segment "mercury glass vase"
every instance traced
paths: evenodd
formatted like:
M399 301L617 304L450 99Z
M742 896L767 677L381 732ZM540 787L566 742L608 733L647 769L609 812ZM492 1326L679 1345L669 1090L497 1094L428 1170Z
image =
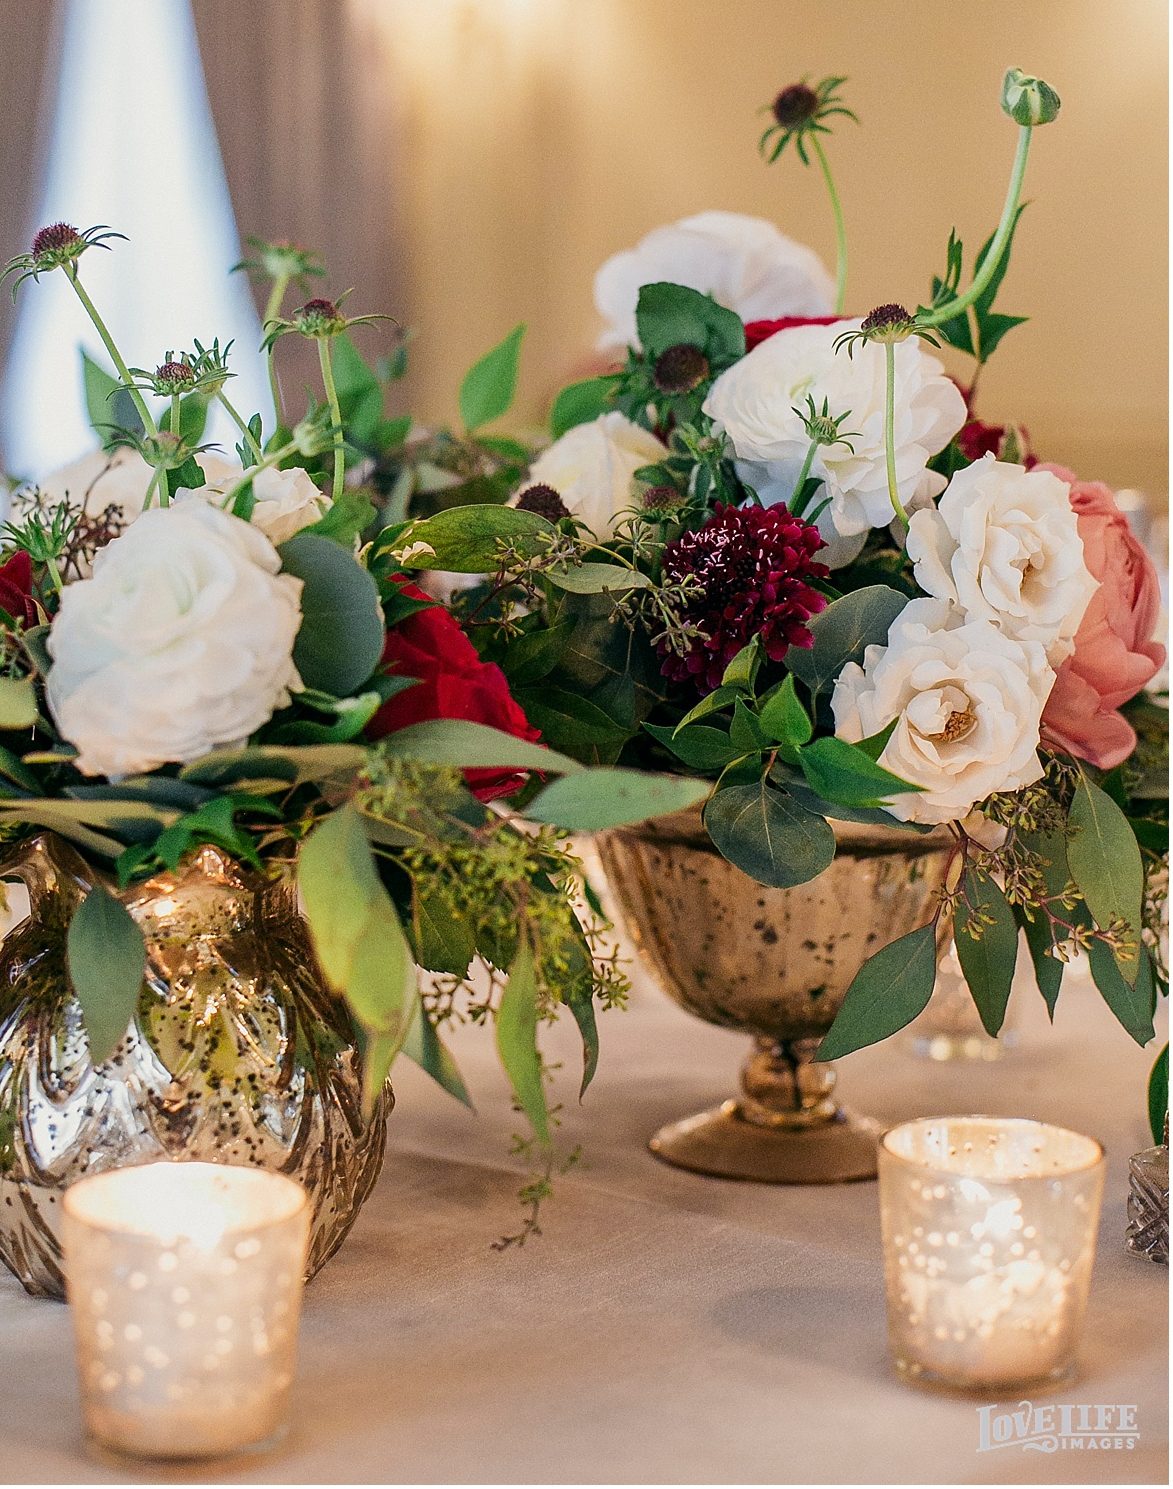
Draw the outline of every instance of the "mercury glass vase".
M600 856L627 929L669 996L687 1011L710 1023L753 1035L754 1049L741 1074L742 1096L661 1128L649 1141L653 1154L670 1163L709 1175L777 1183L820 1184L872 1178L876 1175L879 1126L837 1103L835 1068L814 1058L856 973L869 955L932 918L953 846L945 832L922 833L836 822L837 857L823 873L807 883L790 889L762 887L718 854L694 810L605 834L599 841Z
M307 1189L312 1212L308 1275L313 1275L342 1243L381 1168L392 1093L384 1090L369 1121L363 1113L360 1063L348 1015L320 979L290 877L268 880L212 847L201 848L174 874L161 874L118 894L143 933L149 961L138 1009L114 1055L98 1066L91 1059L82 1013L67 976L65 942L70 915L95 881L95 873L69 844L48 833L18 845L0 866L0 877L22 879L29 892L31 911L0 943L0 1257L31 1294L61 1297L64 1290L59 1233L62 1193L76 1180L105 1170L161 1160L187 1160L260 1166L284 1173Z

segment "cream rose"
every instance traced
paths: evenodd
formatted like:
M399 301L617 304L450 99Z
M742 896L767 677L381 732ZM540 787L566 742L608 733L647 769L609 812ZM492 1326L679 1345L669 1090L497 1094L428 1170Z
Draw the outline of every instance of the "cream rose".
M249 520L277 547L306 527L318 521L333 503L319 489L304 469L295 467L284 470L271 468L260 471L253 479L252 486L255 503ZM210 476L208 485L192 492L193 496L202 497L218 505L242 474L241 468L237 467L217 476Z
M598 342L601 351L637 346L636 309L640 287L653 282L677 283L706 293L747 321L788 316L818 316L831 313L834 282L813 250L786 237L769 221L731 212L709 211L651 231L633 248L614 255L597 271L594 288L595 304L607 325Z
M49 707L63 737L78 749L77 767L87 775L120 776L197 758L216 747L243 741L302 687L291 654L301 619L301 580L280 573L280 560L272 544L251 525L200 501L147 512L97 555L92 577L66 586L46 644L53 662L46 681Z
M836 683L831 704L838 736L854 743L879 733L895 720L895 727L878 761L882 766L923 790L894 796L888 809L900 820L937 824L960 819L993 792L1014 790L1038 779L1043 771L1037 752L1041 713L1055 679L1040 643L1010 638L986 620L965 621L944 600L920 599L909 602L890 629L886 646L868 646L863 665L848 663Z
M912 517L906 546L919 584L929 595L954 603L968 620L987 620L1012 637L1042 643L1053 666L1072 653L1074 637L1097 585L1085 564L1077 517L1071 506L1069 484L1050 471L1003 463L990 453L954 475L936 507L917 511Z
M621 413L611 411L590 422L576 425L547 448L531 466L527 485L545 483L558 492L569 512L586 524L595 536L603 540L612 536L618 514L634 505L633 477L637 469L663 459L667 452L664 443Z
M855 346L854 355L834 351L836 338L861 324L857 319L824 326L791 327L769 337L717 378L703 407L730 439L742 475L766 504L789 501L811 443L801 416L810 397L821 411L824 399L832 416L845 416L841 427L847 442L817 447L810 473L825 483L817 499L831 501L818 523L825 538L855 539L855 544L836 544L828 561L837 566L855 557L869 529L889 524L895 515L888 491L884 438L885 348L873 342ZM912 338L895 346L895 451L898 494L907 511L932 498L946 486L944 478L927 469L929 459L945 447L967 419L964 399L937 359L926 352L920 339Z

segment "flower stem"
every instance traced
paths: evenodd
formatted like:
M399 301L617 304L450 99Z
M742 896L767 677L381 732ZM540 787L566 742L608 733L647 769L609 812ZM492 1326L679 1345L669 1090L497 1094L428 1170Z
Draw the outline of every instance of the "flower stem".
M175 435L179 435L181 424L181 415L180 400L177 395L173 395L171 399L170 412L170 432Z
M142 511L149 510L152 503L155 491L159 484L162 468L154 467L144 498ZM160 506L168 505L167 501L161 497Z
M274 279L264 311L263 328L279 316L290 279L289 274L281 274ZM276 424L280 426L283 421L283 415L279 381L277 376L274 359L275 342L269 346L267 355L269 378L275 413Z
M329 337L321 337L318 341L319 357L324 387L334 426L334 464L332 498L336 502L342 494L344 482L344 456L341 412L332 368Z
M796 516L800 516L805 503L799 504L800 497L805 483L809 476L816 450L818 446L818 441L812 439L809 446L788 505L790 511Z
M1033 126L1020 126L1018 144L1007 194L999 224L989 249L982 261L969 288L961 295L923 316L917 316L917 326L932 327L951 320L963 312L981 296L996 272L1006 250L1015 222L1022 190Z
M223 510L230 510L238 493L262 471L279 466L281 462L297 450L297 441L292 441L279 449L271 452L254 465L245 470L227 491L221 504Z
M818 160L826 185L835 221L837 244L837 275L835 309L837 315L843 315L845 306L848 258L846 230L842 206L825 152L817 136L812 134L811 146Z
M156 433L157 427L143 396L135 386L128 367L93 302L81 283L75 265L67 273L67 277L99 335L118 372L121 381L131 396L147 434Z
M889 497L895 514L907 527L909 522L908 515L900 499L896 475L894 420L895 368L895 342L887 341L885 345L885 418L884 424L886 468Z
M58 595L62 594L64 586L58 565L56 559L51 555L47 555L45 560L47 569L51 580Z
M257 461L263 460L265 454L240 414L220 389L217 394L217 398L236 425Z

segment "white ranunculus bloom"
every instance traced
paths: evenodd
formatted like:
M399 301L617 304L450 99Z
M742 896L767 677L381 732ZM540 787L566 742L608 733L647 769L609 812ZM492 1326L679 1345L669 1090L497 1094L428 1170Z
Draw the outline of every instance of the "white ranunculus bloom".
M868 646L863 665L848 663L835 684L832 701L837 736L854 743L879 733L895 719L896 725L878 761L882 766L923 791L894 795L889 808L898 819L937 824L960 819L993 792L1014 790L1038 779L1043 771L1037 752L1041 713L1055 679L1041 644L1010 638L986 620L965 621L945 600L921 599L911 601L890 628L887 646Z
M709 211L651 231L633 248L610 257L595 274L595 305L607 324L598 344L602 351L638 345L635 314L640 287L653 282L677 283L706 293L746 321L794 316L818 316L831 314L835 284L814 251L790 239L767 220L730 212Z
M316 522L332 505L331 500L322 493L304 469L295 467L284 470L271 468L262 471L253 478L252 486L255 502L250 521L276 546L286 541L304 528ZM209 484L191 493L219 505L230 488L242 475L241 469L237 467L221 475L209 478Z
M911 519L907 547L918 583L928 594L954 603L969 620L986 619L1011 636L1042 643L1053 666L1072 652L1074 637L1097 583L1086 568L1076 515L1070 504L1068 484L1051 472L1004 463L989 454L954 475L936 507L918 511Z
M885 349L877 343L856 344L853 357L834 349L836 338L860 325L858 319L825 326L794 327L772 335L716 379L703 408L729 436L742 475L766 504L789 501L811 443L800 416L810 396L820 411L825 398L830 416L845 416L841 428L849 442L817 448L810 473L825 483L816 500L831 499L818 527L834 546L829 561L835 566L855 556L869 529L888 525L895 515L888 492L884 439ZM928 461L948 444L967 419L965 401L938 359L928 354L917 337L895 346L895 451L897 486L902 504L910 511L944 489L945 479L927 468ZM834 544L835 539L856 539L855 544Z
M634 505L633 478L637 469L662 460L668 451L661 441L618 411L613 411L570 429L538 456L530 468L528 484L547 484L559 493L568 511L587 525L595 536L604 540L612 536L617 516Z
M96 556L92 577L66 586L46 644L53 661L47 680L48 704L61 735L78 749L77 767L87 775L120 776L197 758L216 747L243 741L302 687L291 654L301 619L301 580L280 573L280 559L269 540L253 526L200 501L147 511Z

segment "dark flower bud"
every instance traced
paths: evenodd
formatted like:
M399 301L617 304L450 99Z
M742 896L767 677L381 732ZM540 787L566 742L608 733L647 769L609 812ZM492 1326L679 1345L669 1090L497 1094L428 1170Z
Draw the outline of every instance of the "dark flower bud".
M914 317L899 303L887 303L873 309L862 321L860 331L866 340L881 342L898 342L907 339L915 329Z
M543 483L537 483L523 490L516 503L517 510L529 512L542 517L553 524L571 515L560 494L550 485Z
M336 303L326 298L313 298L291 313L295 329L303 335L317 339L325 339L336 335L346 329L346 319Z
M42 228L35 234L32 244L32 253L35 258L51 255L57 257L70 254L81 248L84 242L81 234L71 225L63 222L59 222Z
M672 515L684 505L684 498L676 488L668 484L657 484L646 489L643 496L643 508L645 513L652 517Z
M161 391L179 393L194 387L199 380L199 374L192 365L181 361L169 360L157 367L154 376L155 383Z
M682 343L669 347L656 358L653 370L653 381L658 390L667 394L685 394L691 392L709 376L710 364L703 351L694 345Z
M788 86L778 93L772 105L772 113L777 123L785 129L795 129L812 119L818 110L820 101L817 92L804 83L799 83Z

